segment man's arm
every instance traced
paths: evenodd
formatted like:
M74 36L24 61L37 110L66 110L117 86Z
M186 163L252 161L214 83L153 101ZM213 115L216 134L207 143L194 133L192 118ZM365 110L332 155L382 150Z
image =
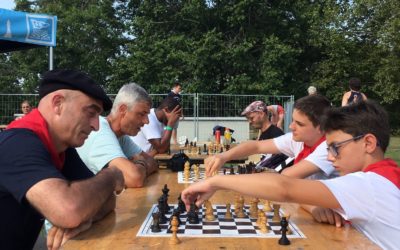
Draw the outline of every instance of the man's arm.
M255 154L275 154L280 152L273 141L273 138L268 140L256 141L250 141L242 143L235 147L223 153L219 154L206 158L204 162L206 170L206 175L209 176L214 172L219 169L228 161L245 157Z
M163 111L166 116L168 121L167 123L167 127L171 128L171 129L164 129L163 133L161 138L159 138L149 139L149 141L152 145L152 149L149 153L150 156L154 156L155 154L164 153L168 151L170 147L170 142L172 134L172 127L173 128L176 122L179 118L181 113L181 109L179 105L178 105L170 112L168 112L165 108Z
M158 163L155 159L145 152L142 151L140 154L135 155L132 159L133 162L135 163L135 162L143 164L146 168L146 172L147 176L148 176L158 171L159 164Z
M188 209L191 203L195 201L198 206L208 199L218 190L223 189L230 190L241 193L245 195L281 202L291 202L316 205L321 207L337 209L341 207L339 203L331 191L322 182L311 180L297 179L277 174L265 173L266 174L246 175L217 175L200 182L191 185L182 192L182 198Z
M108 163L108 168L116 168L122 171L125 182L126 187L131 188L135 188L142 187L144 184L145 179L147 175L146 172L146 166L143 164L136 164L132 161L128 159L121 157L119 157L112 160Z
M317 166L309 161L305 160L301 160L301 161L288 168L284 169L281 174L292 177L302 179L307 177L320 171L322 171Z
M350 95L350 92L347 92L343 95L342 100L342 105L340 106L346 106L347 104L348 99Z
M104 169L95 176L86 180L70 182L63 179L51 178L43 180L37 183L29 189L26 195L27 200L54 225L63 228L76 228L82 223L91 220L100 210L110 198L114 191L121 192L124 187L124 181L122 173L117 169Z

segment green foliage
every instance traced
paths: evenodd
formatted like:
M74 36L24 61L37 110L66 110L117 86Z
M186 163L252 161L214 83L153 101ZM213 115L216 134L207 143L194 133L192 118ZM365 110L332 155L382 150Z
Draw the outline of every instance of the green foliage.
M100 0L16 0L17 10L58 15L57 46L54 51L56 68L76 68L86 71L105 86L109 93L116 93L123 84L133 81L140 84L152 93L166 93L176 79L183 83L185 92L237 94L277 94L304 96L309 85L317 86L319 92L329 97L335 105L340 105L343 93L348 90L349 77L359 77L364 85L362 90L370 98L376 99L386 106L391 115L393 125L397 128L398 106L400 99L400 74L398 68L400 61L400 6L397 0L320 0L316 1L302 0L297 1L283 0L279 1L243 0L193 0L189 1L171 0ZM18 52L8 53L0 56L0 86L3 93L34 92L41 73L48 69L48 51L45 47Z

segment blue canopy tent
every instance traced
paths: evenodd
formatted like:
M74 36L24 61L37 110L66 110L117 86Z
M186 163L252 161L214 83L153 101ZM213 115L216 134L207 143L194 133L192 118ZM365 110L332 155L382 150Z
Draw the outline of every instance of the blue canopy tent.
M8 52L16 50L27 49L42 46L49 46L49 69L53 69L53 47L56 46L56 39L57 17L47 15L8 10L0 8L0 52Z

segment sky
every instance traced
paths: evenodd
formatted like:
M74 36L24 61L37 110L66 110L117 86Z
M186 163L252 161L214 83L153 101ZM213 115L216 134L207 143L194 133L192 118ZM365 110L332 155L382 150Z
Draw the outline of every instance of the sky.
M12 10L15 6L14 0L0 0L0 8L7 9L8 9Z

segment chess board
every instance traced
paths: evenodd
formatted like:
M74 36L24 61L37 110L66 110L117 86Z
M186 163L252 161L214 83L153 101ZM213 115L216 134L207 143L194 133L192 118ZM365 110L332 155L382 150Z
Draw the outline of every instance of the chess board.
M178 183L182 184L183 183L193 183L202 180L204 180L206 177L204 168L200 168L199 171L199 177L197 180L193 170L194 169L190 170L190 174L188 180L185 180L184 177L184 173L183 171L177 172L177 175ZM226 169L226 175L229 175L230 173L230 169ZM222 169L217 173L223 175L223 171ZM235 171L236 173L236 170Z
M233 219L225 219L226 207L225 205L213 205L214 214L217 220L213 221L202 221L205 216L202 208L199 209L199 224L191 224L185 220L187 220L187 213L181 214L180 219L182 223L178 229L178 237L244 237L267 238L280 238L281 234L280 231L281 227L279 222L272 222L273 212L267 212L267 227L269 230L268 234L260 232L259 228L256 224L257 219L248 217L250 205L245 205L246 218L236 218L234 211L234 206L231 207ZM164 224L160 224L161 232L155 233L151 232L151 227L153 220L151 214L158 211L157 205L154 203L137 234L140 237L170 237L172 233L170 229L170 225L169 221L173 209L168 213L166 215L168 222ZM306 238L306 237L295 224L290 221L288 228L292 231L286 236L289 238ZM177 207L176 203L169 206ZM262 209L263 205L259 205L259 209ZM279 214L283 214L282 209Z

